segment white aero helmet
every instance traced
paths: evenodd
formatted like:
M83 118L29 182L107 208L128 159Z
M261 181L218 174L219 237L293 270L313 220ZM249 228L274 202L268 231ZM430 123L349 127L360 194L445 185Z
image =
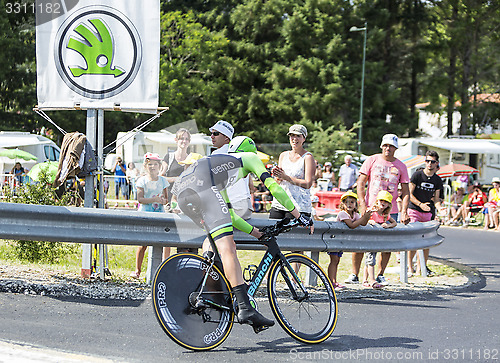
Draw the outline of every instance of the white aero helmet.
M229 144L228 153L249 152L251 152L256 153L257 151L256 145L252 139L246 136L238 136L234 138L233 138Z

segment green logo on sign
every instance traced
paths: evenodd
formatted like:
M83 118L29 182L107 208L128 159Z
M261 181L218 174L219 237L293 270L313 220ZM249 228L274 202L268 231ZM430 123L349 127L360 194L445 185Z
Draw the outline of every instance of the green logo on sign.
M131 20L117 9L102 5L91 5L76 10L67 17L59 27L55 37L54 48L54 61L58 74L67 86L73 91L89 99L105 99L118 95L129 87L133 82L141 67L142 59L142 43L139 33Z
M78 40L74 38L70 38L68 42L67 48L75 51L81 54L85 60L88 68L76 67L69 67L73 76L78 77L84 74L111 75L118 77L126 72L118 67L112 67L112 63L114 52L114 44L109 30L105 23L100 19L93 19L89 21L94 27L97 32L93 32L87 25L80 24L73 30L82 37L84 41Z

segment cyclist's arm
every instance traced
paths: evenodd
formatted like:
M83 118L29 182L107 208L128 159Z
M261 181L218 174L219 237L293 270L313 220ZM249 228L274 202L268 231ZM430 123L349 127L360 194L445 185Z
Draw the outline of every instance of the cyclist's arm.
M245 233L252 234L252 230L255 228L235 213L233 209L230 205L229 199L226 190L221 190L220 192L222 196L226 203L230 206L229 211L231 217L232 223L233 226L238 229Z
M295 206L281 186L273 179L256 154L251 153L247 153L242 157L243 167L246 175L251 172L257 176L264 184L268 189L273 196L282 205L296 218L299 218L300 213L295 207Z

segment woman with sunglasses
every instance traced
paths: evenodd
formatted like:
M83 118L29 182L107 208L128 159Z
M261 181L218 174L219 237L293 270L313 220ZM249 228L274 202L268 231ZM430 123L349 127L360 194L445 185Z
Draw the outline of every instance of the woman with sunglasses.
M431 220L434 213L433 209L436 207L442 211L440 191L443 189L442 179L436 173L439 166L439 156L436 151L430 150L426 152L425 163L425 168L414 173L411 178L409 186L410 196L410 201L408 209L408 214L410 218L410 223L417 222L426 222ZM409 269L408 273L411 277L414 273L412 261L416 251L409 251ZM426 262L429 255L429 249L424 249L424 256ZM421 264L419 260L416 267L418 272L420 269ZM427 267L427 274L433 274Z
M171 189L177 178L184 170L184 165L179 164L187 158L189 153L188 150L190 144L191 136L190 132L185 128L179 128L176 133L174 139L177 145L176 150L172 152L168 152L163 159L161 168L160 173L161 176L165 176L170 184L168 191L168 195L169 197L168 201L170 204L171 198Z

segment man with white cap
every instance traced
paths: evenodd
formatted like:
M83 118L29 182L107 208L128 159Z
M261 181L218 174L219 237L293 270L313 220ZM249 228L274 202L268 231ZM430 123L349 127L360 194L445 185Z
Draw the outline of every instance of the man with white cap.
M229 144L233 137L234 133L234 129L232 125L228 122L220 119L217 123L212 126L209 130L211 133L211 137L213 145L216 149L212 154L227 154Z
M408 210L409 200L409 178L407 169L404 163L397 159L394 155L398 147L398 137L394 134L384 134L380 147L383 153L373 155L367 158L359 171L360 175L357 181L357 193L359 197L359 211L361 215L371 206L375 204L378 192L382 190L388 191L392 196L395 201L398 197L398 185L401 184L402 196L402 209L400 212L399 222L406 224L409 222ZM352 273L345 282L348 283L355 283L359 282L358 276L363 253L353 253L352 258ZM377 283L386 284L384 273L390 258L390 252L381 252L377 272ZM397 220L398 214L397 202L392 204L391 217ZM368 188L364 188L368 182Z
M250 218L253 210L252 207L250 191L250 177L248 176L242 179L241 179L234 185L227 189L228 196L234 211L237 215L246 220ZM234 135L234 128L228 121L220 120L209 129L211 133L211 137L213 145L217 149L212 152L212 155L223 154L227 154L229 145Z

